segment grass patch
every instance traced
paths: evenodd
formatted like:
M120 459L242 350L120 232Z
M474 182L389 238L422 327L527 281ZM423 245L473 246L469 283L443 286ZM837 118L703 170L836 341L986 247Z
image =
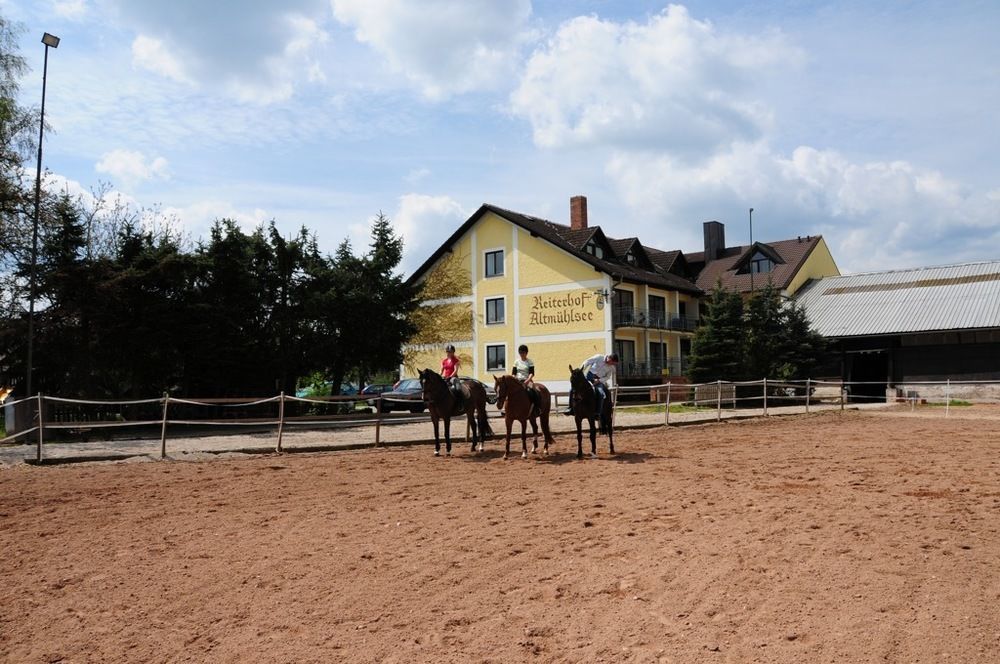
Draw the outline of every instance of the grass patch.
M665 404L657 404L632 407L624 404L618 406L628 413L655 414L664 414ZM712 411L717 409L709 407L692 406L684 404L670 404L670 413L686 413Z
M943 402L934 402L926 404L926 406L943 408L947 405L950 407L969 407L974 405L973 403L968 401L956 399L952 399L946 404Z

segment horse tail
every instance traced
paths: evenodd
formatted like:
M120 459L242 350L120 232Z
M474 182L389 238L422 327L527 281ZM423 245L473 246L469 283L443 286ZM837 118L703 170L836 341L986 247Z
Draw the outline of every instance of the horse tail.
M485 440L486 436L492 436L494 433L490 425L487 411L484 406L479 412L478 419L478 423L480 431L481 440Z
M546 444L553 444L555 441L550 429L549 422L549 418L551 410L551 400L549 390L543 386L539 386L538 390L538 394L540 405L540 410L539 417L544 438Z

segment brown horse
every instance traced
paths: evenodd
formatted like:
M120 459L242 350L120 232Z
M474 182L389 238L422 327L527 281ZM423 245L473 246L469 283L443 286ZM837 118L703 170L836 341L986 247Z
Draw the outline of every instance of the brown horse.
M595 387L586 377L581 369L575 369L569 365L571 375L570 380L573 397L572 407L576 423L578 446L577 458L583 459L582 438L582 420L587 418L590 428L591 454L592 458L597 458L595 418L600 421L602 431L607 433L609 440L609 454L614 454L612 418L612 406L610 394L604 399L602 413L596 413L596 400Z
M451 417L466 414L468 424L472 434L472 452L477 452L477 437L480 451L482 451L486 436L493 433L488 422L486 406L487 402L486 393L482 385L474 381L461 381L457 394L438 373L428 368L418 372L422 388L422 398L427 405L433 424L435 440L435 456L440 455L439 420L443 419L446 450L446 455L451 455L450 424Z
M544 438L543 453L547 455L549 443L554 442L549 427L550 393L543 384L533 383L538 397L538 404L533 403L528 391L522 383L513 375L494 376L497 398L497 407L504 411L506 428L506 445L504 458L508 457L509 453L512 427L515 420L521 423L522 458L527 458L526 435L526 422L530 420L534 438L532 450L533 454L537 452L538 434L538 419L541 418L541 426Z

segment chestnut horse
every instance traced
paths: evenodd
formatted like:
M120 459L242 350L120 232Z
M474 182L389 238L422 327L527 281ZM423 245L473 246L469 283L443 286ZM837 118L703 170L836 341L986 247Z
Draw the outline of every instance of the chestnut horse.
M596 401L597 397L594 386L586 377L581 369L570 366L571 375L570 379L573 396L572 408L576 423L578 446L577 458L583 459L582 438L582 420L587 419L590 426L591 458L597 458L595 419L600 419L601 431L607 433L609 440L609 454L614 454L612 423L612 406L610 393L604 400L602 413L596 413Z
M472 436L472 452L477 452L477 437L480 451L482 451L486 436L493 433L488 422L486 407L487 403L486 392L482 385L474 381L460 381L460 391L458 395L437 372L428 368L419 372L419 377L422 388L422 398L427 405L433 423L435 442L435 456L440 455L439 420L443 419L446 450L446 455L451 455L450 424L451 417L465 413Z
M494 376L495 388L497 395L497 407L504 412L506 428L506 445L504 458L508 457L509 453L512 427L515 420L521 423L522 458L527 458L526 435L526 423L530 420L534 438L532 450L533 454L537 452L538 434L538 419L540 418L544 441L543 454L548 454L549 443L554 441L549 428L549 417L551 405L549 390L543 385L535 382L533 386L537 393L538 405L533 402L526 387L513 375Z

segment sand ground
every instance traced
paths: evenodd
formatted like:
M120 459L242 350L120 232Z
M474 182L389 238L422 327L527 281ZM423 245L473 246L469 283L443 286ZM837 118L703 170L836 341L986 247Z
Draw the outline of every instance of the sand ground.
M554 456L503 461L495 444L484 455L471 455L463 445L452 458L434 458L427 446L312 454L41 467L7 465L0 472L0 660L15 662L525 662L1000 662L1000 424L993 419L905 417L856 411L624 432L615 439L619 455L609 456L602 439L597 460L576 461L569 436L560 435Z

